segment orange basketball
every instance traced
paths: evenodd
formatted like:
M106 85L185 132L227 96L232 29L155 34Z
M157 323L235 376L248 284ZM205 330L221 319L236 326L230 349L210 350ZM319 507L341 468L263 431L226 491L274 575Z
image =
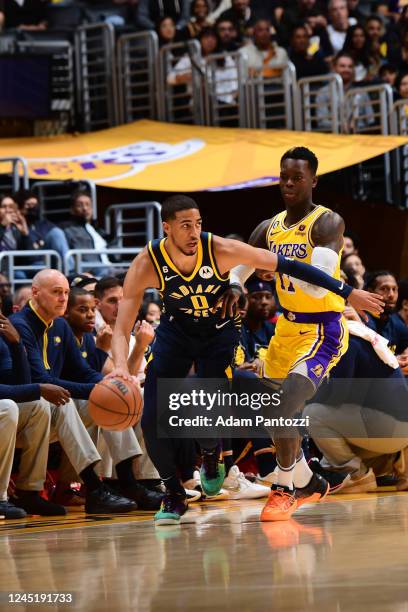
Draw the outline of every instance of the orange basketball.
M143 407L143 400L141 392L138 386L131 382L120 378L105 378L95 386L90 395L89 400L89 414L96 424L107 430L122 431L137 424L141 418Z

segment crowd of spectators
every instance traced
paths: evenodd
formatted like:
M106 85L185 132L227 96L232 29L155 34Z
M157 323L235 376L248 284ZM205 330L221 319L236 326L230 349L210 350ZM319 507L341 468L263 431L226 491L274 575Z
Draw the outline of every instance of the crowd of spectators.
M79 22L107 21L119 28L124 27L131 30L155 30L159 37L160 45L192 39L203 41L203 32L214 41L205 52L230 51L245 47L251 72L268 76L276 75L275 66L282 66L290 59L295 66L298 78L324 74L335 69L335 57L340 53L347 54L352 65L352 82L390 82L395 90L395 97L401 97L397 83L408 70L408 5L397 0L146 0L83 0L79 3L72 0L71 4L77 9ZM46 16L58 10L58 4L48 0L0 0L0 26L5 30L42 30L53 27L53 19Z

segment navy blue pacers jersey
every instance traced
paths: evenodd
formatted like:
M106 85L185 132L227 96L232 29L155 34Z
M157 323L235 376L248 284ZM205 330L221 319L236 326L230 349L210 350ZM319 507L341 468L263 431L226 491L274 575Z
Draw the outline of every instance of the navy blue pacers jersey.
M184 276L171 260L165 249L166 238L149 242L148 247L149 254L160 281L159 289L164 306L163 310L164 316L171 320L175 319L185 331L201 333L213 329L215 331L225 326L229 326L230 318L222 320L220 316L221 311L220 307L215 313L211 312L218 299L229 286L229 273L223 276L219 272L212 249L212 233L202 232L197 253L197 261L194 269L190 276ZM238 313L231 322L235 327L240 327L240 317Z

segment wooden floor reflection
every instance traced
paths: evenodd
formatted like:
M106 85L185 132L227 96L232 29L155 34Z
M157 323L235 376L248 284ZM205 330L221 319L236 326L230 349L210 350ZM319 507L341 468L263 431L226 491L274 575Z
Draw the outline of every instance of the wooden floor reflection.
M287 523L259 523L260 502L221 502L194 506L186 516L186 522L179 527L155 528L150 514L112 518L104 517L88 520L82 514L73 514L64 519L48 521L41 519L20 523L2 522L0 526L0 591L51 592L74 592L75 606L7 606L3 598L0 610L64 610L73 609L99 612L212 610L257 611L318 610L322 612L408 612L408 494L386 494L333 497L320 504L304 506Z

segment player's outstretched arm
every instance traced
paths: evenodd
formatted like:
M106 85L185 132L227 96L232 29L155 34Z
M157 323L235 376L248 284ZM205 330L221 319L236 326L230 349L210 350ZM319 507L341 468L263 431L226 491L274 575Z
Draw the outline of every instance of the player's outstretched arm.
M222 273L230 270L238 264L250 266L255 269L266 270L273 272L277 271L326 289L349 300L352 305L360 311L364 309L376 313L382 312L383 302L381 297L364 291L358 291L329 275L315 266L288 259L264 249L256 248L241 242L222 238L214 237L215 252L217 259L218 265ZM222 295L218 303L222 304Z
M125 278L123 298L120 303L116 322L112 340L112 356L114 367L109 377L118 376L128 380L133 380L128 367L129 343L130 335L133 328L142 302L145 289L158 286L158 279L146 248L134 259Z

